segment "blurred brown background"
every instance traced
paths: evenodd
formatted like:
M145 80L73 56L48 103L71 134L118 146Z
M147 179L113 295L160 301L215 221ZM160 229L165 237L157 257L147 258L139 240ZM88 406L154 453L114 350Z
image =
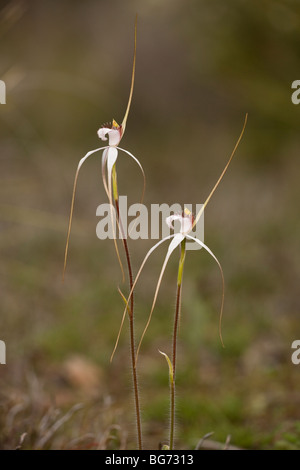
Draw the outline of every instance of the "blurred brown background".
M138 33L136 79L132 105L122 146L139 158L147 174L146 203L203 203L223 168L240 133L246 112L250 114L246 132L230 168L205 212L205 241L223 264L226 286L223 334L226 348L222 349L218 335L218 313L221 292L218 268L204 251L188 253L185 269L177 383L178 406L177 447L192 449L206 432L214 431L213 439L223 443L230 434L232 443L245 448L300 448L299 381L300 366L291 363L291 343L300 337L299 314L299 206L299 125L300 107L291 103L292 82L300 78L300 9L298 1L260 1L214 0L79 1L14 1L0 2L0 77L7 85L7 104L0 106L0 212L1 286L0 339L7 343L7 365L0 365L0 448L16 448L25 432L23 448L134 448L135 442L127 338L125 330L112 365L109 361L123 308L116 288L122 281L112 242L96 239L96 207L106 200L101 180L100 154L90 158L82 170L79 181L65 285L61 284L64 247L74 174L78 161L86 152L102 145L96 133L101 124L112 119L122 120L129 93L133 49L134 19L138 13ZM156 448L168 435L168 372L158 348L169 354L176 283L177 258L174 254L164 279L152 323L141 353L139 367L146 447ZM149 263L138 286L136 300L137 338L145 324L166 246L161 248ZM119 192L129 195L129 203L139 200L142 183L138 169L128 158L118 158ZM135 271L153 242L140 240L129 243Z

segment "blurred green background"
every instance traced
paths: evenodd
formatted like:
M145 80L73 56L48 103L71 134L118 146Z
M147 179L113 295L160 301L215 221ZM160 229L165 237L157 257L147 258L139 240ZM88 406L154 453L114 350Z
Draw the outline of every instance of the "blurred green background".
M129 354L126 327L113 362L109 361L124 306L116 288L122 281L112 241L96 239L96 207L106 199L101 180L100 155L95 155L84 165L79 180L66 279L61 283L64 249L74 174L79 160L88 151L101 146L96 133L102 122L123 119L129 93L133 48L134 20L138 13L138 32L136 80L132 105L122 146L141 159L147 178L145 203L202 203L219 176L240 133L246 112L250 113L245 134L229 170L205 212L205 240L223 265L226 287L223 333L226 348L222 349L218 335L218 316L221 294L220 276L217 266L205 251L188 252L185 269L177 374L177 448L194 448L205 433L214 432L212 439L223 444L229 435L233 445L251 449L300 449L300 367L291 363L292 341L300 338L299 309L300 256L299 251L300 168L299 153L300 107L291 102L291 83L300 78L300 1L177 0L111 1L15 1L0 2L0 77L7 85L7 104L0 106L0 214L1 286L0 339L7 343L7 365L0 365L0 448L135 448L135 432ZM177 258L174 254L165 274L154 315L141 352L139 370L145 447L154 449L168 438L168 373L166 364L158 349L170 354L176 283ZM136 291L136 334L139 338L147 317L166 247L160 248L149 262ZM138 202L143 184L138 169L128 158L118 158L119 193L127 194L131 203ZM135 273L153 241L129 241Z

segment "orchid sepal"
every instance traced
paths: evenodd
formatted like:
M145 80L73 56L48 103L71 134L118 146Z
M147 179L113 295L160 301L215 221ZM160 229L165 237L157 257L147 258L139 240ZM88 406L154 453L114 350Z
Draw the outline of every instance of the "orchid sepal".
M110 192L111 188L111 184L107 180L106 182L105 168L107 164L110 153L111 155L109 165L109 171L111 176L111 170L113 166L112 161L115 163L118 155L118 150L123 152L128 155L136 162L140 169L142 173L144 182L143 183L143 188L142 193L141 200L143 200L145 189L146 180L145 179L145 173L141 164L137 158L130 152L118 146L114 147L107 145L90 151L85 154L85 156L80 159L76 171L73 186L68 228L67 233L67 237L65 249L64 262L62 278L63 282L67 264L69 242L71 231L74 208L76 191L79 173L82 166L90 156L94 154L99 151L103 150L102 159L102 176L104 188L107 195L111 203Z

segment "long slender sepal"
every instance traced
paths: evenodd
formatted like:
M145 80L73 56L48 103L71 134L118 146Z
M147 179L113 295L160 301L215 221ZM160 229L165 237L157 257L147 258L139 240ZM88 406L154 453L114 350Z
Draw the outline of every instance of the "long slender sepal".
M142 173L143 179L143 187L141 199L140 203L142 203L144 198L145 191L146 185L146 178L144 170L141 164L137 158L130 152L120 147L115 147L119 150L127 154L128 155L136 162L140 169Z
M121 333L125 319L126 313L127 312L130 317L131 314L130 309L126 298L118 286L118 290L124 302L125 306L125 311L122 317L122 318L118 333L114 348L110 358L110 362L112 362L114 355L118 345Z
M221 265L219 261L212 251L201 241L200 240L195 238L188 235L185 237L197 243L202 247L211 255L218 265L221 274L222 282L222 296L220 312L219 319L219 334L221 342L223 347L225 347L224 344L222 334L222 322L224 305L225 291L225 284L223 270Z
M104 188L108 198L109 198L108 183L107 184L106 172L106 168L108 153L109 148L107 148L107 149L103 151L101 163L102 171L102 179Z
M144 170L141 164L137 158L130 152L120 147L116 146L108 146L104 151L102 157L102 177L104 188L110 203L111 207L113 206L112 195L112 190L116 191L115 190L112 179L113 177L113 168L115 168L115 164L117 159L117 150L123 152L129 156L136 162L140 169L143 177L143 187L142 192L141 199L140 203L142 204L144 198L146 183L146 179ZM121 268L123 283L125 278L124 270L116 241L115 234L113 232L115 249L120 267ZM113 217L111 213L113 231L114 230ZM116 221L119 229L119 222L117 217ZM106 177L106 166L107 168L107 180Z
M168 250L163 264L157 284L151 309L148 319L140 340L139 345L137 349L136 360L138 359L139 352L143 339L151 321L152 315L156 302L161 283L164 272L170 257L174 250L177 248L184 238L184 235L180 233L176 233L168 248Z
M139 278L146 263L152 253L164 242L174 237L174 233L173 235L168 236L161 240L150 249L147 253L143 261L135 278L133 285L126 302L125 308L123 312L121 323L121 325L117 339L111 357L111 361L112 361L115 351L116 351L122 327L126 314L128 310L128 306L134 290Z
M118 155L118 151L116 147L110 147L108 150L107 163L107 167L108 193L108 197L110 205L110 212L112 224L113 236L114 244L117 257L121 269L122 275L122 279L124 283L125 279L125 275L123 266L119 251L116 237L116 233L114 227L114 215L115 211L113 203L112 190L112 177L113 169L115 169L115 165ZM117 224L118 226L118 219L116 216Z
M134 42L134 47L133 66L132 71L131 84L128 102L124 117L122 123L122 132L124 135L127 120L131 104L134 86L135 74L136 58L136 54L137 34L137 15L135 21Z
M69 243L70 236L71 230L74 207L76 190L79 172L83 164L87 159L88 157L97 152L101 150L104 150L108 148L108 146L105 146L88 152L79 162L77 168L74 180L72 196L68 227L66 244L65 248L64 263L63 269L62 280L64 281L65 274L67 262Z
M246 127L247 122L248 114L246 114L242 130L233 150L227 163L216 183L210 193L194 220L193 225L191 229L191 231L199 220L212 196L220 183L230 164L234 156L242 138Z

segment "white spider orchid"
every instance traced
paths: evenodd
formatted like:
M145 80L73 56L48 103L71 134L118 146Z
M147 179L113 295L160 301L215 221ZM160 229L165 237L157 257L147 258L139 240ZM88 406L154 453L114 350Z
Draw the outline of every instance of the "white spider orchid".
M219 321L219 334L222 343L224 346L221 331L221 326L224 302L224 277L222 268L220 262L211 250L200 240L190 235L191 232L203 213L205 208L222 179L237 149L243 135L246 126L248 114L246 114L244 124L241 132L228 161L221 174L202 207L195 218L187 208L182 214L175 214L170 216L166 219L166 223L172 228L175 221L180 221L180 231L164 238L154 245L147 253L136 276L135 280L126 304L127 307L133 291L144 267L151 254L163 243L168 240L171 240L161 269L154 296L150 313L137 350L137 358L143 338L150 323L152 315L156 302L165 269L172 253L179 245L187 239L193 241L202 247L211 255L218 265L221 274L222 282L222 297ZM125 308L120 328L115 347L113 351L113 355L117 346L124 319L126 312L126 308Z
M142 196L142 201L144 196L145 186L145 175L142 167L139 161L133 154L118 146L124 134L133 94L135 73L136 53L136 33L137 19L136 17L134 40L134 53L130 92L126 111L121 126L114 120L109 124L104 124L98 131L98 137L104 141L108 141L108 145L89 151L79 162L75 176L66 244L63 273L63 279L65 273L72 220L74 205L75 195L79 171L85 161L93 154L99 151L103 150L102 157L102 174L103 184L110 203L111 213L111 217L115 217L121 232L123 232L122 224L120 219L116 164L119 151L120 151L131 157L138 165L142 172L144 180L144 184ZM131 263L126 238L124 235L122 239L127 261L129 282L129 287L131 290L131 306L125 309L128 310L130 328L129 330L130 340L133 386L134 390L137 433L138 446L141 451L142 447L142 438L141 419L139 401L138 383L135 365L136 361L135 355L134 326L133 299L133 279ZM115 248L123 276L123 281L125 280L125 276L123 267L119 253L116 236L113 236L114 240ZM119 289L120 294L126 304L126 299L121 290Z
M185 209L182 214L175 214L168 217L166 222L170 228L174 228L174 222L179 220L180 226L179 232L164 238L154 245L147 253L143 261L132 286L130 294L127 300L119 332L114 350L113 355L117 346L123 323L128 307L128 303L132 296L136 284L147 260L160 244L167 240L171 240L162 267L156 288L150 313L136 353L136 362L138 357L139 351L145 334L150 323L165 269L172 253L181 244L181 252L179 262L177 279L176 308L174 318L172 349L172 360L169 359L168 355L160 351L165 357L169 368L170 396L170 431L169 446L165 447L173 451L175 430L175 384L178 328L181 308L181 298L183 273L186 251L186 239L191 240L198 244L208 252L217 263L220 270L222 281L222 297L219 321L219 333L222 344L224 347L221 331L221 326L224 302L224 277L222 268L220 263L211 250L200 240L190 235L195 225L199 220L205 208L223 177L233 157L245 130L247 119L246 115L243 128L231 155L224 169L202 207L195 218L189 210Z
M149 250L145 258L137 275L138 277L146 262L149 257L156 249L160 244L167 240L171 239L161 270L157 284L148 320L140 341L137 351L137 357L143 338L150 323L162 280L165 270L171 255L177 247L181 245L187 239L196 243L206 250L211 255L218 265L221 274L222 282L222 298L220 314L219 331L220 337L223 345L223 342L221 332L221 323L223 311L224 299L224 277L222 268L220 262L211 250L200 240L190 235L196 219L192 213L186 208L182 214L175 214L167 217L166 222L169 227L174 229L174 222L177 221L180 223L180 230L172 235L168 236L161 240ZM200 213L204 213L202 209ZM200 216L198 218L199 221Z
M143 200L145 189L145 175L141 164L137 158L129 151L118 146L124 134L127 120L131 104L134 86L136 57L136 22L135 24L134 51L133 64L130 91L126 110L121 126L113 119L112 123L107 123L102 125L97 132L99 138L104 141L108 141L108 145L90 151L79 161L75 175L72 196L70 213L65 252L63 274L63 279L65 273L67 261L69 242L74 208L75 196L79 172L85 161L92 155L102 150L102 176L103 184L111 206L111 214L113 218L113 189L116 196L117 194L115 166L118 156L118 152L120 151L132 158L138 165L142 173L144 181L142 196L141 201ZM124 280L124 273L117 245L116 238L114 235L114 240L116 251L123 275Z

